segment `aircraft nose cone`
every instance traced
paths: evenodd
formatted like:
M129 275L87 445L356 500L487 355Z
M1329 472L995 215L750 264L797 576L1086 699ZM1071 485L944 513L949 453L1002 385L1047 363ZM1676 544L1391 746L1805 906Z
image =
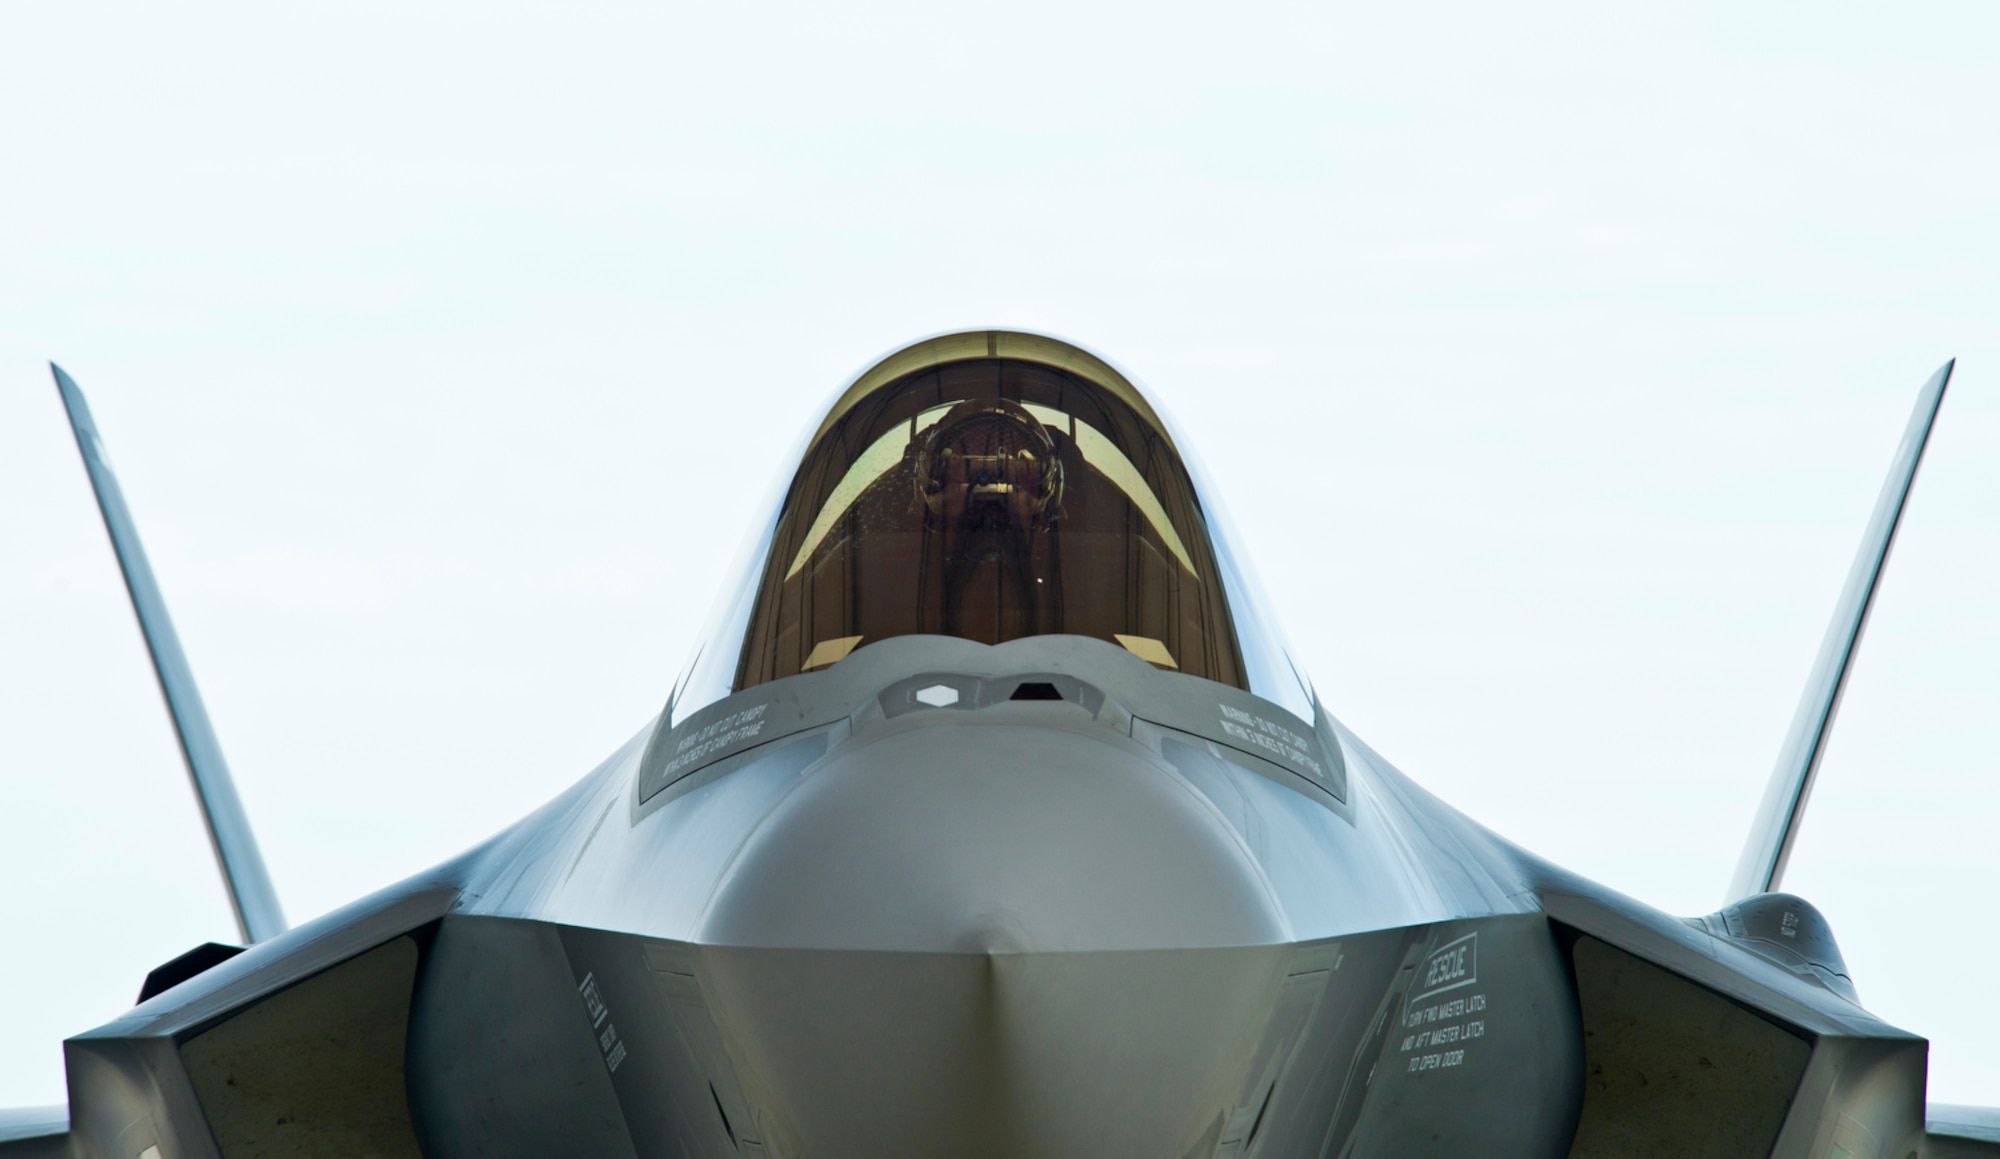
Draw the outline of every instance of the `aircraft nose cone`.
M1160 765L1120 740L1012 724L927 728L893 735L834 754L766 819L727 872L704 913L699 940L710 944L821 949L981 952L1152 949L1258 945L1291 940L1265 877L1233 831L1204 799Z
M1195 792L1125 742L1018 726L930 728L856 746L812 773L748 844L710 903L694 970L734 1071L731 1122L750 1122L768 1153L828 1156L1181 1156L1212 1135L1236 1105L1294 952L1263 877L1226 824Z

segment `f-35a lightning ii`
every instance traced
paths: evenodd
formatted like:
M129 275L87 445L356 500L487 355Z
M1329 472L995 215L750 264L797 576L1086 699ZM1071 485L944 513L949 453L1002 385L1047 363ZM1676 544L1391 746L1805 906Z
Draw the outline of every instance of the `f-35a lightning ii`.
M0 1126L0 1158L237 1159L254 1156L605 1157L1087 1156L1522 1159L2000 1156L2000 1117L1971 1108L1925 1110L1926 1042L1868 1014L1821 914L1779 888L1862 629L1952 366L1923 386L1722 910L1696 919L1670 916L1537 859L1434 799L1340 724L1285 646L1183 443L1131 376L1088 350L1041 334L980 329L925 338L855 375L805 437L796 468L661 713L564 795L458 859L298 928L288 929L83 396L60 369L55 376L129 587L248 949L209 945L156 970L128 1014L65 1043L70 1103Z

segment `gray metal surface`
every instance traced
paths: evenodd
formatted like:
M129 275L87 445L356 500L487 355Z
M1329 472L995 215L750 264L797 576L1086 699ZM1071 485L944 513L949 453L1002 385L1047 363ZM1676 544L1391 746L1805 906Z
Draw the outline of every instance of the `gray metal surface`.
M1075 636L1030 637L994 647L956 638L911 636L877 642L827 670L754 687L688 714L663 717L647 749L641 772L641 802L723 760L764 744L835 723L879 691L878 711L888 717L912 711L972 712L1010 701L1024 683L1052 683L1059 696L1115 731L1131 732L1135 721L1173 722L1209 740L1283 768L1309 788L1340 802L1346 799L1344 762L1337 744L1315 723L1239 689L1159 669L1106 642ZM931 667L882 688L886 675L907 672L911 657L921 655ZM936 705L920 699L928 689L938 689Z
M1732 903L1757 893L1779 889L1798 833L1889 554L1955 363L1947 362L1922 387L1855 557L1769 781L1724 901Z
M1929 1104L1926 1109L1926 1138L1922 1154L1925 1159L1995 1159L2000 1156L2000 1108L1943 1104Z
M1924 1106L1925 1043L1862 1009L1826 921L1801 899L1767 893L1703 918L1680 920L1539 860L1451 809L1402 774L1309 697L1290 703L1154 669L1109 641L1049 635L993 646L938 636L900 636L865 647L830 667L664 711L555 801L453 861L218 963L66 1045L73 1125L0 1141L0 1155L188 1159L361 1152L453 1157L1034 1156L1236 1159L1722 1157L1889 1159L1994 1154L1980 1113Z
M1824 916L1806 900L1786 893L1761 893L1737 902L1714 914L1693 920L1719 936L1729 937L1738 944L1857 1004L1859 999L1843 957Z
M1922 1047L1832 991L1723 934L1687 924L1537 861L1437 802L1346 733L1354 808L1345 814L1193 733L1162 729L1153 743L1104 727L1075 703L1038 701L874 716L889 677L802 762L796 736L774 742L699 789L640 806L637 792L647 729L551 806L446 867L224 962L70 1046L83 1154L117 1154L106 1141L150 1129L177 1155L233 1155L210 1141L176 1042L407 933L425 947L409 1029L411 1111L427 1155L546 1155L555 1129L576 1155L1264 1155L1565 1155L1580 1109L1614 1138L1674 1109L1672 1102L1589 1101L1568 944L1586 936L1648 965L1656 996L1619 1014L1626 1059L1668 1050L1691 1010L1743 1010L1810 1043L1796 1097L1773 1102L1746 1078L1717 1077L1777 1130L1771 1154L1824 1159L1823 1123L1883 1141L1875 1156L1922 1129ZM920 647L907 658L915 676L936 667Z
M199 803L206 830L242 937L248 942L263 941L284 932L288 926L186 658L85 399L70 376L52 363L51 369L120 567Z
M0 1109L0 1159L58 1159L69 1154L69 1118L67 1105L13 1109Z

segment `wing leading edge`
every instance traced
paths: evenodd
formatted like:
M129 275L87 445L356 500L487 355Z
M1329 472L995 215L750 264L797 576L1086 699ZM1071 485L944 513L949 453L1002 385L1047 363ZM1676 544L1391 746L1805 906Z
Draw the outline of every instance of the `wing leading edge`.
M199 802L208 836L226 887L240 934L248 942L260 942L284 932L288 926L185 656L84 397L68 374L51 362L51 369L120 567Z
M1725 905L1780 887L1889 553L1956 360L1943 365L1921 388L1794 716L1725 899Z

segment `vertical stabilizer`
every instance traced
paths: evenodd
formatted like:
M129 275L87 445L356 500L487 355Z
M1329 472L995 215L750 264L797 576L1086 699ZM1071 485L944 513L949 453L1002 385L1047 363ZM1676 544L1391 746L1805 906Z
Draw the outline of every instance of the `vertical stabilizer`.
M1923 385L1843 589L1777 761L1726 897L1725 904L1780 887L1887 559L1955 362L1947 362Z
M274 890L194 680L84 397L72 379L58 366L50 365L117 557L170 714L241 935L248 942L259 942L284 932L287 927Z

